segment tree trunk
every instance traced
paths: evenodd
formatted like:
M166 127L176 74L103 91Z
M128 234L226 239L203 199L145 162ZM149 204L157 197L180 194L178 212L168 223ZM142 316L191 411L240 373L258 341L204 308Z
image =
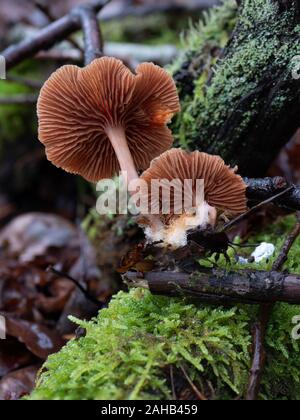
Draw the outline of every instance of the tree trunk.
M239 7L235 28L225 48L220 53L221 59L209 74L200 95L199 89L193 90L195 79L191 75L195 75L195 57L202 56L209 43L209 39L203 44L200 51L195 52L175 75L183 101L191 104L184 107L184 114L181 121L189 121L185 140L191 148L220 155L230 164L239 166L240 173L245 176L255 177L264 175L284 144L288 142L299 126L300 96L300 81L297 73L300 61L300 32L299 28L300 16L300 0L242 0ZM186 95L188 82L193 92L192 96ZM200 70L196 78L197 84L203 76ZM203 67L203 61L199 60L199 65ZM191 78L186 77L189 69ZM213 24L208 20L207 26Z

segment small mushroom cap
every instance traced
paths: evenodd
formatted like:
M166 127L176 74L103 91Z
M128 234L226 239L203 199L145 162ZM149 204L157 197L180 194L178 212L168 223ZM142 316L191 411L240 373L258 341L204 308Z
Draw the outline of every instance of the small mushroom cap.
M183 184L185 180L193 180L192 190L186 192L191 195L193 205L195 205L194 195L196 195L196 180L204 180L204 198L207 203L218 210L224 212L229 218L243 213L247 210L246 185L241 177L235 173L235 170L226 165L220 156L214 156L196 151L191 153L186 152L181 149L173 149L166 152L152 162L150 168L144 172L141 178L148 184L148 202L154 199L151 195L151 180L166 180L171 181L177 178ZM171 200L171 215L164 219L169 223L174 215L174 204ZM162 206L160 201L159 205L161 210Z
M180 110L179 99L174 81L165 70L151 63L145 63L138 66L134 75L121 61L114 58L103 57L94 61L83 69L72 65L63 66L52 75L42 88L38 102L39 139L45 146L48 159L54 164L69 172L81 175L92 183L104 178L109 178L118 172L120 168L113 148L106 134L107 127L124 127L129 148L138 171L148 168L151 160L172 146L173 140L172 133L166 126L172 116Z

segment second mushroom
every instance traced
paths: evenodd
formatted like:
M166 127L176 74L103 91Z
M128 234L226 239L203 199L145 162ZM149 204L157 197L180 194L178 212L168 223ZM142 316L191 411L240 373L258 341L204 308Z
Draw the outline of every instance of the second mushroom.
M157 243L162 246L177 248L187 246L187 232L194 228L215 228L219 217L222 214L228 218L240 215L247 210L246 186L242 178L219 157L196 151L189 153L181 149L171 149L153 161L149 169L144 172L141 178L148 185L142 196L147 195L143 200L148 201L148 206L156 209L157 215L150 212L139 217L139 224L143 226L149 243ZM166 182L175 180L179 181L170 192L170 211L164 215L164 204L162 194L153 193L153 184L155 180ZM176 204L174 200L176 185L180 188L179 198L183 201L187 197L192 205L187 209L181 201L179 207L183 210L181 214L176 213ZM198 201L196 197L196 186L197 180L202 180L203 192L202 200ZM182 190L187 180L192 181L188 189Z

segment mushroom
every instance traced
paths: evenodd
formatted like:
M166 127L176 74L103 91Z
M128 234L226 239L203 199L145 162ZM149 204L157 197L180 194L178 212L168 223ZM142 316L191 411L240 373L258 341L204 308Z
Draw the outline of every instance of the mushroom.
M151 63L145 63L138 66L134 75L121 61L114 58L103 57L95 60L83 69L73 65L63 66L52 75L42 88L38 101L39 139L45 146L47 157L53 164L69 172L82 175L87 181L96 182L105 178L110 178L120 170L127 173L129 183L139 177L137 171L148 168L151 160L171 147L173 140L172 134L167 125L175 113L180 111L179 99L174 81L165 70Z
M158 209L158 215L144 214L140 217L139 224L144 227L148 242L154 243L159 242L164 246L170 246L174 248L184 247L187 243L187 233L189 229L215 227L218 219L218 215L223 214L229 218L242 214L247 210L246 185L241 177L236 174L236 168L232 169L218 156L214 156L196 151L191 153L178 149L173 149L166 152L152 162L150 168L143 173L140 179L146 183L141 190L141 198L148 203L148 211L151 213L150 208ZM165 181L179 180L178 188L181 188L180 195L176 194L176 184L170 195L170 214L163 214L164 206L162 192L156 197L157 187L154 191L153 180L159 180L163 186ZM197 180L203 180L204 191L202 201L197 195ZM191 202L191 206L186 209L185 202ZM183 184L186 180L191 180L191 184ZM184 211L177 215L179 207ZM175 200L179 197L180 203ZM183 191L184 185L188 187Z

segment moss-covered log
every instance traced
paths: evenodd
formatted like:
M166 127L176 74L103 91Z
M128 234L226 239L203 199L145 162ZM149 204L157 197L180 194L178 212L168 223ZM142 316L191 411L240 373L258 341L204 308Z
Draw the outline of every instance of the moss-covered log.
M181 93L183 112L176 124L179 143L193 149L197 149L220 155L229 163L238 165L242 174L249 176L263 176L281 148L291 137L299 125L300 95L300 83L296 73L300 51L300 2L296 0L241 0L238 8L233 0L228 0L205 19L206 23L199 28L193 30L188 39L189 50L173 68L173 72Z

